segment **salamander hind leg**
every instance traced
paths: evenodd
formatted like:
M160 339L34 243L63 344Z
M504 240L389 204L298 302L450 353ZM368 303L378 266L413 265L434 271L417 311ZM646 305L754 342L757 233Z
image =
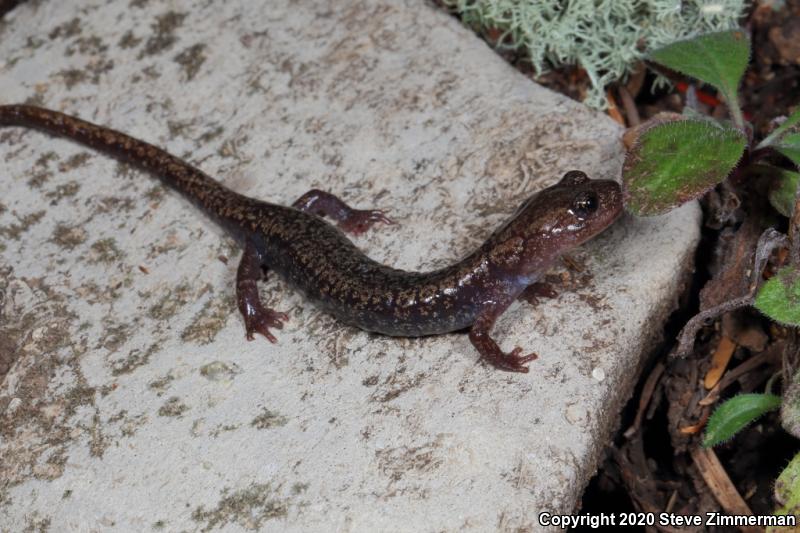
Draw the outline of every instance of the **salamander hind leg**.
M502 370L524 373L530 372L526 364L536 359L538 355L534 353L521 356L522 348L516 347L510 353L503 352L490 335L490 331L497 319L508 306L508 302L504 304L494 303L488 306L481 312L471 328L469 334L470 341L480 354L483 360Z
M291 205L296 209L319 216L327 216L336 221L341 229L352 234L361 234L368 230L376 223L395 224L392 220L388 218L383 210L362 210L352 208L335 195L316 189L311 189Z
M244 320L246 329L246 336L248 340L254 340L254 333L259 333L273 343L277 342L276 337L270 332L269 328L283 329L282 322L288 320L288 315L262 306L258 292L257 282L263 278L264 274L261 267L261 261L256 248L252 243L248 242L245 249L237 271L236 285L237 303Z

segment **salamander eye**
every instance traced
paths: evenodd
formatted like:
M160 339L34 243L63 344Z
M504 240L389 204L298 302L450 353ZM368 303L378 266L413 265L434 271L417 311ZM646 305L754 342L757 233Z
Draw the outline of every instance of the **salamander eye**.
M582 219L587 217L597 210L599 204L597 195L593 192L584 192L577 195L573 201L572 210L577 217Z

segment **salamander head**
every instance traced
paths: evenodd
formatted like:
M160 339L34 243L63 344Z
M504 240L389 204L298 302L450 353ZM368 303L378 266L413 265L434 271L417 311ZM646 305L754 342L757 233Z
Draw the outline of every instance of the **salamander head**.
M509 256L506 261L499 257L500 262L504 262L518 274L523 276L536 277L563 253L595 236L613 223L620 215L623 209L621 188L616 182L609 180L592 180L583 172L574 170L566 173L558 183L531 196L508 222L493 235L490 241L503 256L510 252L515 258Z
M623 209L621 189L617 182L610 180L591 180L583 171L573 170L566 173L558 183L541 192L535 204L544 204L544 209L549 210L552 218L542 222L539 216L533 216L534 224L532 228L539 236L546 236L559 242L561 246L576 246L595 236L613 223L620 215Z

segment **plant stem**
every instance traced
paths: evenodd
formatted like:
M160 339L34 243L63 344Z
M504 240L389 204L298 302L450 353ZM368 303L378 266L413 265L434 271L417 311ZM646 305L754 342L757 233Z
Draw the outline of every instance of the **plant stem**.
M725 90L722 95L728 106L731 117L734 123L741 131L746 132L744 117L735 91L732 94Z

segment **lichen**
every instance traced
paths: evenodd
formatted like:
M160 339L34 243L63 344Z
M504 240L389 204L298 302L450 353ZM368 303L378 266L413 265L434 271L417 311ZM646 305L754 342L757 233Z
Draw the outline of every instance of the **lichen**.
M201 42L187 48L177 55L176 55L174 59L183 69L185 77L187 82L193 80L196 75L207 58L204 52L207 46Z
M55 243L64 249L71 250L85 242L87 238L87 233L85 229L79 226L67 226L69 225L59 223L54 230L51 239Z
M19 240L21 235L25 233L28 229L39 222L47 212L43 210L41 210L22 216L15 215L19 222L5 226L0 226L0 238L3 238L11 240Z
M168 399L158 410L158 415L164 417L181 417L185 412L189 410L188 406L181 402L180 398L173 396Z
M152 29L152 35L147 41L144 48L139 55L140 59L149 56L153 56L171 48L178 39L174 31L181 26L187 15L186 13L179 13L170 11L157 17L155 22L151 25Z
M443 0L444 4L459 14L465 24L490 37L498 48L520 51L528 57L538 75L552 68L577 64L585 69L593 85L584 102L591 107L603 108L607 105L604 93L605 86L625 78L648 51L694 35L737 27L746 6L746 0L644 0L637 2L622 2L611 0L582 0L554 2L543 0Z
M288 423L288 419L282 415L265 408L262 408L262 412L251 421L251 426L257 429L267 429L284 426Z
M217 504L215 509L207 510L202 506L195 509L190 517L196 522L205 524L201 531L206 532L234 523L245 529L255 531L260 530L265 522L286 517L289 509L290 500L279 497L277 489L268 484L256 484L234 491L226 488L223 492L223 497Z
M125 358L119 361L115 361L112 366L112 375L115 377L131 373L136 369L149 363L151 357L158 349L158 344L153 344L144 350L137 348L132 349Z
M91 253L89 260L92 263L113 263L119 261L124 255L117 245L115 239L111 238L104 239L98 240L90 245Z
M191 286L184 282L171 289L164 292L159 300L149 308L148 314L151 318L159 320L167 320L171 318L185 305L191 300Z
M232 313L235 313L235 303L232 295L226 295L225 297L214 300L210 303L204 306L198 314L193 318L191 323L185 328L181 334L182 340L189 342L195 342L201 344L208 344L214 341L217 335L227 323Z
M51 200L51 205L56 205L65 198L75 196L80 189L80 184L75 181L71 181L64 184L60 184L53 190L45 193L45 197Z
M172 374L168 374L147 384L149 388L156 391L157 396L162 396L169 387L170 383L175 379Z

